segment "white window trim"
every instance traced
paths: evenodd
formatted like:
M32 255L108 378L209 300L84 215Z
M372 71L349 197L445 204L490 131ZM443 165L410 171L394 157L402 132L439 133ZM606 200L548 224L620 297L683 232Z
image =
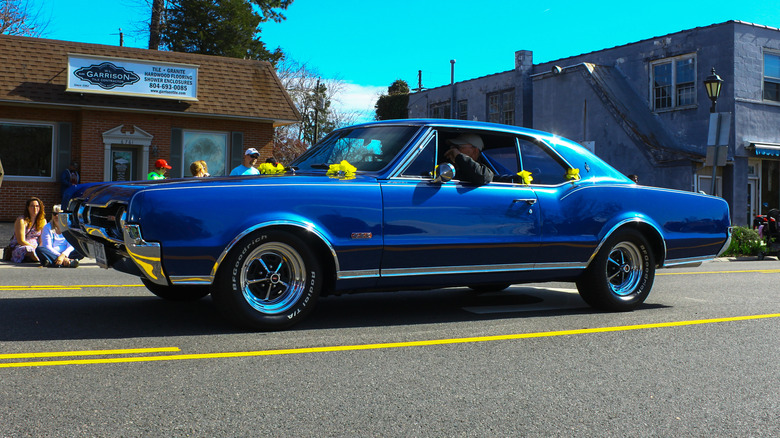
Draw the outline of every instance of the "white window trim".
M58 131L56 122L22 120L0 119L0 124L48 126L52 128L51 159L51 177L44 177L22 176L12 175L8 173L8 168L5 169L4 181L16 181L39 182L54 182L58 180L59 176L57 173L57 157L58 153L57 146Z
M780 104L780 101L765 99L764 97L766 77L765 72L765 56L768 54L774 56L780 57L780 51L764 48L762 52L761 75L761 90L760 101L771 104Z
M696 78L694 81L694 101L692 104L679 106L677 104L677 75L676 62L690 59L694 59L694 72L698 78L698 60L695 53L682 55L655 60L650 63L649 72L650 76L649 87L649 99L650 107L653 112L662 112L693 108L698 107L698 94L696 88ZM671 92L672 104L670 107L662 108L656 108L655 105L654 69L656 65L670 63L673 65L671 71L672 77L672 88Z

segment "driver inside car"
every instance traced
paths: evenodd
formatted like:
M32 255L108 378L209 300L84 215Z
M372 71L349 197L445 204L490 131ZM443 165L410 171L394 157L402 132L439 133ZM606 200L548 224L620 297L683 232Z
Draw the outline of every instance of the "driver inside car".
M490 183L493 179L493 173L489 167L481 161L481 152L484 147L481 137L475 134L463 134L448 141L452 147L444 153L444 159L454 165L456 170L455 175L457 179L480 186Z

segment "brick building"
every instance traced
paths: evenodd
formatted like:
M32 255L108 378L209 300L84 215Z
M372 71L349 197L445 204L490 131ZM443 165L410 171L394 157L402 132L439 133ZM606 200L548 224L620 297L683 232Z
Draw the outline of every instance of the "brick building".
M0 35L0 157L6 174L0 190L0 221L12 221L23 212L25 199L35 195L44 201L49 216L53 204L61 203L59 176L72 160L80 164L81 182L143 180L159 158L166 159L173 168L168 172L171 177L189 176L189 165L193 160L206 159L211 175L225 175L240 162L245 148L256 147L264 157L271 155L274 127L297 122L300 117L271 65L265 62L200 55Z

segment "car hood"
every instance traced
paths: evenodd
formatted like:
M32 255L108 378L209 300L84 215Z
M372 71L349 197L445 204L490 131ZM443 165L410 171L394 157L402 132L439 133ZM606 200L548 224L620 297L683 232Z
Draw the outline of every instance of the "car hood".
M256 186L267 186L292 184L297 185L318 184L355 184L376 183L376 177L372 174L357 174L351 177L341 177L327 176L324 171L319 172L271 175L237 176L198 178L181 178L161 180L122 182L109 182L81 184L69 195L70 199L82 199L86 205L105 206L110 202L123 202L128 203L137 193L150 190L182 189L193 188L204 188L209 186L236 187L249 185Z

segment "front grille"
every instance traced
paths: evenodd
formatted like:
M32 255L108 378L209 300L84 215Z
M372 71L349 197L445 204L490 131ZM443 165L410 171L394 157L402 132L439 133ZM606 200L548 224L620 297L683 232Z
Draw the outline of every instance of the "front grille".
M126 205L121 203L112 203L105 207L84 205L80 207L78 211L78 220L83 221L82 224L101 228L105 230L108 236L119 240L123 240L123 234L121 228L121 216L126 210Z

